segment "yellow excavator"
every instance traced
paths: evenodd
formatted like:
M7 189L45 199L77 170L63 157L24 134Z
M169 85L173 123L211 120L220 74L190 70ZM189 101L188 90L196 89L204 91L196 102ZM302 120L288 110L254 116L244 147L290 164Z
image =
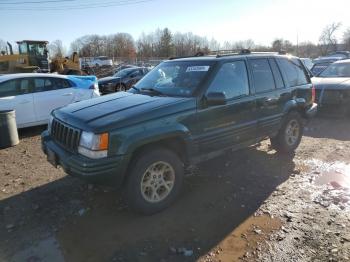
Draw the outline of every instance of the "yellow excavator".
M73 52L71 58L65 57L60 58L58 57L52 59L50 66L50 71L52 72L56 72L60 74L69 75L86 75L86 73L80 69L79 57L78 56L77 52Z
M4 74L32 72L56 72L60 74L67 74L84 75L85 73L80 68L78 53L74 52L71 58L66 57L52 59L51 63L49 63L48 55L48 51L47 47L48 41L26 40L16 42L18 45L19 54L14 54L13 49L11 44L7 42L8 48L5 50L0 50L0 74Z

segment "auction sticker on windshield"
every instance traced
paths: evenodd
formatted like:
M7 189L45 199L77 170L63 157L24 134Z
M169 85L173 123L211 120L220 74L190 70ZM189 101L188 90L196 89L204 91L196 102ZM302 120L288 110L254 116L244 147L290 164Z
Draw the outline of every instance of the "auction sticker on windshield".
M210 66L190 66L192 67L188 67L186 71L187 72L204 72L209 70Z

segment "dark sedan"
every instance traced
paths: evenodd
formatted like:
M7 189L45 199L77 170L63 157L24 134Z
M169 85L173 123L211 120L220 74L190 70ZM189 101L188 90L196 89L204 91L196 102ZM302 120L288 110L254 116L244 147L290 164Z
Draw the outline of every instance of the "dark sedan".
M334 62L345 59L349 59L350 57L350 52L348 51L338 51L336 52L335 52L326 56L317 58L313 60L314 65L313 66L311 69L312 74L316 76L317 75L319 74L331 64Z
M326 110L330 112L340 112L347 115L350 115L350 58L345 60L337 61L330 65L322 72L316 77L312 78L312 81L316 89L316 101L318 104L320 109Z
M121 91L125 91L127 90L136 83L144 76L149 72L149 69L148 69L144 67L134 67L132 68L128 68L121 70L110 77L107 77L99 79L98 83L100 92L102 95L116 92Z

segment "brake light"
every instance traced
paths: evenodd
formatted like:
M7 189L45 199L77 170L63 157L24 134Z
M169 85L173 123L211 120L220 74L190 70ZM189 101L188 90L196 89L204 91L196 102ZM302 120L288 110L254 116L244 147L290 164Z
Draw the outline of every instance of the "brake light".
M316 94L315 86L313 84L312 87L312 102L314 103L315 102Z

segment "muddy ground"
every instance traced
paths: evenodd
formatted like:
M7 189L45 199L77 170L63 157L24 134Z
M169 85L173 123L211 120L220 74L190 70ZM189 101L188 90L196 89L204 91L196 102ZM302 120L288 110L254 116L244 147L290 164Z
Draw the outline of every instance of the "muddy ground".
M0 261L183 261L350 261L350 119L317 118L307 125L301 144L294 156L282 156L269 148L269 142L265 141L257 146L229 154L202 164L187 177L182 195L174 205L162 213L147 217L132 213L121 199L119 193L111 188L94 186L65 175L61 169L55 169L48 164L40 148L40 133L43 127L21 130L21 143L16 147L0 150Z

